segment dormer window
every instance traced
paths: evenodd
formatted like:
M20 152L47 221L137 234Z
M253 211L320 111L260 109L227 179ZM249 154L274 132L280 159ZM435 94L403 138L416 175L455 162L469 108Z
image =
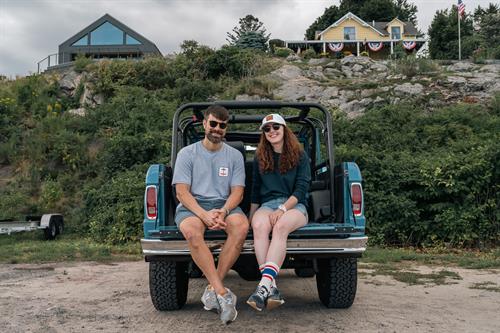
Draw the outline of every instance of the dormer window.
M344 27L344 40L355 40L356 38L356 36L355 27Z
M395 26L391 27L391 39L396 40L400 40L401 38L401 28L398 26Z

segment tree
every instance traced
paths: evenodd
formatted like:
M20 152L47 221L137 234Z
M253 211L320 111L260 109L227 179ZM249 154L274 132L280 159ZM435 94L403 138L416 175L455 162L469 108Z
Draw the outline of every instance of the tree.
M432 59L458 59L458 24L457 19L458 15L456 6L453 6L450 12L448 9L437 11L429 28L428 33L430 38L429 45L429 52ZM462 58L468 58L477 47L477 40L473 35L473 23L471 18L467 15L465 15L461 22L461 35L463 47L462 50Z
M252 15L248 15L243 18L239 18L239 26L233 27L232 33L228 32L227 35L227 40L231 45L236 46L240 48L250 48L259 49L264 51L267 50L267 44L269 40L270 34L267 34L265 29L263 23L257 18Z
M316 31L321 31L325 29L333 23L349 12L351 12L367 22L372 21L389 21L396 17L403 21L409 21L416 25L416 20L417 6L410 4L405 0L341 0L339 6L334 5L325 9L324 13L313 22L306 31L305 37L310 40L314 40Z

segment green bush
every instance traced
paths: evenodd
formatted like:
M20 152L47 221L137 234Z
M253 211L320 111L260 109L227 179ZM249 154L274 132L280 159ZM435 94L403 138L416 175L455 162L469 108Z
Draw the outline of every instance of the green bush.
M83 54L78 54L74 62L74 69L77 73L81 73L86 70L88 65L92 64L92 59L88 58Z
M294 53L294 51L288 48L282 47L276 47L275 50L274 54L279 57L285 58Z
M430 112L412 106L398 105L373 109L352 121L340 116L335 121L335 137L337 144L337 160L356 160L363 172L368 233L374 243L400 245L429 246L447 244L453 246L478 247L495 245L499 243L500 181L500 131L500 119L492 107L489 111L479 106L460 105Z
M271 53L275 53L276 49L279 48L283 48L285 47L285 43L283 40L279 39L273 39L269 40L269 46Z
M88 231L91 238L97 241L113 244L122 243L128 241L137 241L142 233L143 205L144 183L144 176L148 166L142 166L137 168L114 175L112 178L87 186L84 191L84 215L88 217Z
M311 48L309 48L305 50L301 53L301 56L305 59L317 58L317 55L315 50Z

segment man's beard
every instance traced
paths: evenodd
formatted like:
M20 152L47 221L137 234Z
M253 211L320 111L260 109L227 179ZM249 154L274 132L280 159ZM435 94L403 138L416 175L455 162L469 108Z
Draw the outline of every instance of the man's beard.
M218 143L222 142L223 137L223 133L222 133L218 131L209 131L206 136L209 141L215 144L220 144ZM213 133L216 133L222 136L219 137L213 136L212 132Z

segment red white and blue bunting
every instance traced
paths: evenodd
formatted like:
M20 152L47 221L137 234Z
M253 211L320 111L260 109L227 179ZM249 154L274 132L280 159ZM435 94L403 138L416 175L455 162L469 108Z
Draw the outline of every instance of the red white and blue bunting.
M368 45L369 49L372 51L376 52L382 49L383 45L383 43L381 42L369 42Z
M328 45L329 49L333 52L339 52L343 49L344 45L343 43L328 43Z
M415 48L416 46L416 41L403 41L403 42L402 46L407 50L411 50Z

